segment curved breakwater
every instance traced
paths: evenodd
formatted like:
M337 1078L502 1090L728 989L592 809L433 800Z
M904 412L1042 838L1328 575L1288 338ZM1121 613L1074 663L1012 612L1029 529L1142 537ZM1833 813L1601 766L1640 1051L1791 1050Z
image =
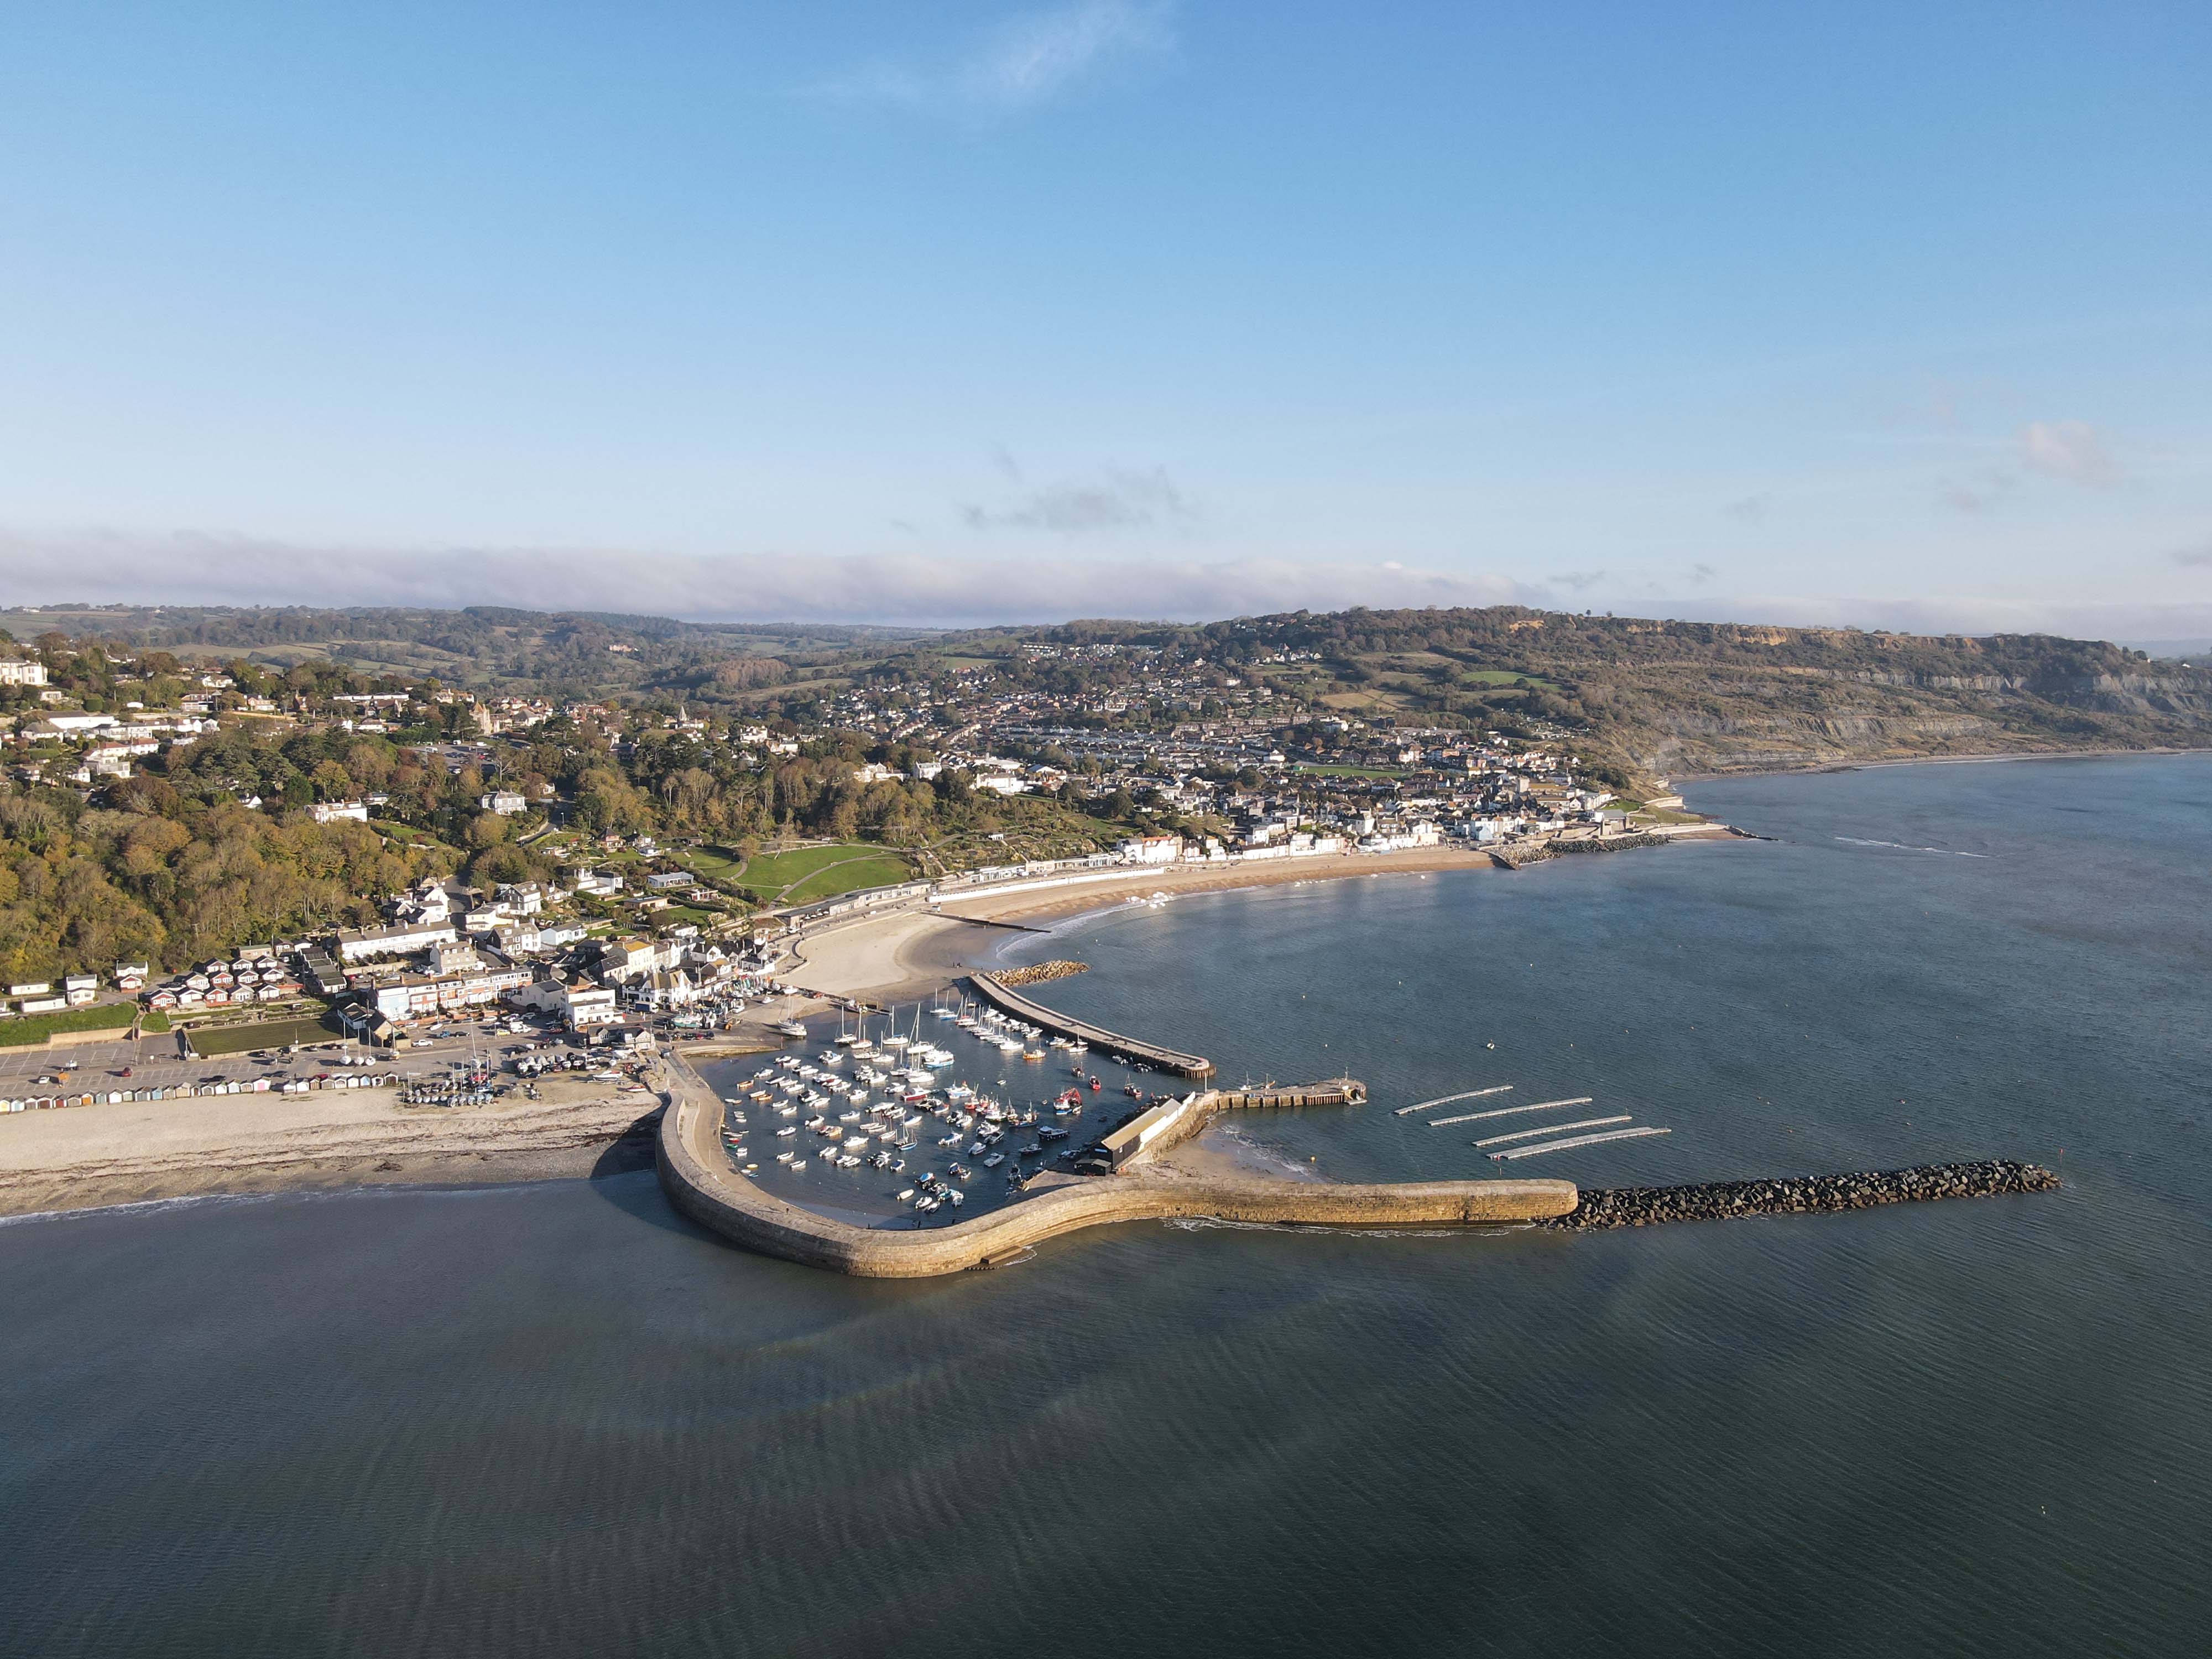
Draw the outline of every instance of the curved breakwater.
M1755 1215L1838 1212L1899 1203L2052 1190L2062 1185L2057 1176L2044 1167L2003 1159L1819 1176L1583 1191L1572 1212L1539 1221L1539 1225L1578 1231L1640 1226L1671 1222L1722 1219Z
M921 1230L867 1228L836 1220L775 1197L727 1167L715 1139L720 1102L681 1059L665 1061L674 1080L659 1130L657 1162L660 1182L673 1206L693 1221L746 1248L796 1262L867 1277L930 1277L1012 1261L1039 1242L1085 1227L1137 1219L1192 1218L1340 1226L1523 1223L1571 1212L1578 1194L1571 1182L1541 1179L1334 1185L1254 1176L1192 1176L1140 1173L1070 1181L1028 1195L1001 1210L951 1225Z

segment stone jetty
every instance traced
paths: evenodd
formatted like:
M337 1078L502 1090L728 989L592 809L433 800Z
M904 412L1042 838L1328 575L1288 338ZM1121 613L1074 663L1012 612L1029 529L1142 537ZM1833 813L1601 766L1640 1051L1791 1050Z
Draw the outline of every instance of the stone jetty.
M1055 1035L1084 1040L1090 1047L1124 1060L1192 1079L1205 1079L1215 1069L1206 1057L1176 1051L1109 1031L1029 1000L1010 988L1004 977L978 973L969 981L979 997L1000 1011Z
M2042 1167L2003 1159L1868 1172L1666 1187L1584 1190L1572 1212L1535 1222L1538 1226L1586 1231L1772 1214L1802 1214L1857 1210L1898 1203L2052 1190L2062 1185L2057 1175Z

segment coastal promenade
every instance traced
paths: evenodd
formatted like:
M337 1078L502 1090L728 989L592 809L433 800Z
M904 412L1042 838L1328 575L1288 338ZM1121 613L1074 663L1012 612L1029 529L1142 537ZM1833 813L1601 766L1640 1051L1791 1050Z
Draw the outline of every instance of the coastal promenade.
M932 1277L1011 1262L1042 1241L1085 1227L1149 1218L1192 1218L1327 1225L1523 1224L1572 1212L1579 1194L1571 1182L1542 1179L1347 1184L1283 1180L1255 1176L1184 1176L1139 1172L1092 1178L1061 1177L1000 1210L951 1225L922 1230L860 1227L822 1216L770 1195L730 1168L718 1139L721 1102L682 1058L671 1054L661 1061L669 1086L657 1147L659 1180L673 1206L696 1223L743 1247L786 1260L860 1276L896 1278Z

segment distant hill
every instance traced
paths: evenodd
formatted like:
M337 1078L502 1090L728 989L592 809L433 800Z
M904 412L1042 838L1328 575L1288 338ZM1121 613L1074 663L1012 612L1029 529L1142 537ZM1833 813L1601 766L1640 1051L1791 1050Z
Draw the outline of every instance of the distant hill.
M52 606L0 611L0 624L22 641L50 628L133 647L283 665L325 656L370 673L437 677L451 684L729 702L811 720L848 686L938 683L957 670L991 669L1013 685L1047 690L1135 672L1122 659L1102 666L1084 646L1144 647L1162 672L1196 664L1268 686L1309 708L1390 725L1565 729L1584 748L1642 775L1744 770L1943 755L2212 746L2212 672L2113 644L2040 635L1934 635L1578 615L1512 607L1290 613L1193 625L1111 620L960 631L776 623L698 623L655 617L473 607L465 610ZM1024 647L1061 647L1048 663Z

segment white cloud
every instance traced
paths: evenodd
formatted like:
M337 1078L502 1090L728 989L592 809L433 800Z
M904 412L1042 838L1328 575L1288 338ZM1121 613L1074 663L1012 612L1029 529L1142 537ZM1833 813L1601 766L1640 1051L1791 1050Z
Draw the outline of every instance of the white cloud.
M2193 546L2173 550L2170 556L2175 563L2186 567L2212 567L2212 538L2209 538Z
M0 532L0 605L92 603L446 606L493 604L544 610L594 610L711 619L869 622L922 625L1062 621L1085 616L1194 621L1283 611L1544 603L1546 593L1498 575L1443 572L1393 565L1243 558L1211 563L1152 558L1105 560L1032 556L957 561L906 552L841 557L763 554L701 558L614 549L450 548L440 550L310 546L237 536L152 537L108 532Z
M1194 520L1200 515L1161 468L1145 471L1111 471L1096 483L1059 483L1031 491L997 509L968 503L960 508L963 520L973 529L1039 528L1070 534L1154 526L1166 520ZM1008 476L1018 482L1021 475L1016 468Z
M2118 482L2120 471L2106 450L2101 435L2086 422L2070 420L2053 422L2031 422L2019 434L2022 458L2027 465L2046 474L2086 486L2106 486Z
M887 105L927 112L1014 112L1049 103L1116 70L1173 56L1177 46L1171 0L1078 0L1078 3L1010 17L957 63L930 70L882 61L863 65L810 88L813 94L837 101Z

